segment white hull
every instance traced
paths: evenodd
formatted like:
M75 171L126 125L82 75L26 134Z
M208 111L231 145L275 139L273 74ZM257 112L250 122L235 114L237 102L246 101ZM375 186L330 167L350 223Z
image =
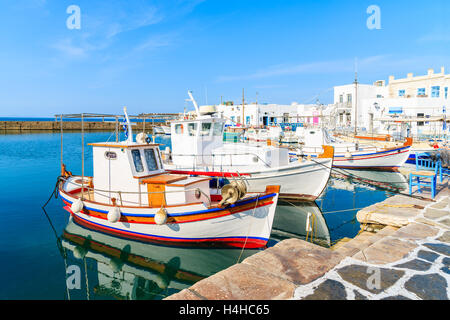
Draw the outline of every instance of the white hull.
M176 244L192 243L196 244L207 243L220 243L230 246L260 247L265 245L270 235L278 196L278 192L267 195L251 195L226 208L208 208L204 204L200 204L166 207L168 219L172 218L181 217L186 220L174 222L168 222L162 225L155 224L154 217L159 208L139 207L119 207L121 214L121 219L116 222L109 222L106 215L112 206L110 205L92 202L85 200L83 211L73 213L69 207L78 198L60 189L60 195L66 205L65 209L69 211L77 222L89 227L111 233L121 235L135 239Z
M288 165L276 168L262 168L259 170L255 167L222 167L219 173L225 173L229 172L234 173L239 172L245 179L248 183L248 188L249 192L263 192L267 185L281 185L280 194L280 198L290 198L298 200L314 201L322 192L326 186L331 172L332 158L324 158L311 161L295 162ZM183 168L169 164L165 164L166 169L177 173L200 174L214 171L212 167L197 167L193 170L187 167Z

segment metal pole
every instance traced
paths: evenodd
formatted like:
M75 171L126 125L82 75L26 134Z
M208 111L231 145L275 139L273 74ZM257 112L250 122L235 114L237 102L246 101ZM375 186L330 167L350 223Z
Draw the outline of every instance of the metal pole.
M63 119L61 114L60 119L60 137L61 143L60 142L61 151L60 149L61 155L61 167L62 169L63 161Z
M82 184L81 195L81 199L84 200L84 114L81 114L81 123L82 147Z
M118 118L116 115L115 120L115 128L116 142L118 142Z

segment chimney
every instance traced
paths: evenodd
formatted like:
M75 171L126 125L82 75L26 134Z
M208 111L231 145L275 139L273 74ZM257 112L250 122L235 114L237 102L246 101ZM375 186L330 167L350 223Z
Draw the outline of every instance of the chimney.
M392 75L390 76L389 77L389 83L393 81L394 81L395 77Z
M407 78L413 78L413 73L408 73L407 76Z
M433 75L434 74L434 70L431 68L429 69L428 70L428 75Z
M441 74L443 74L444 76L445 72L445 68L443 65L441 68Z

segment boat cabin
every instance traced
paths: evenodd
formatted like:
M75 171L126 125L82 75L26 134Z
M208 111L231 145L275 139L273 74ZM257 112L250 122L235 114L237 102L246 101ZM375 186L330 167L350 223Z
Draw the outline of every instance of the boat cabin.
M94 143L90 144L93 148L93 184L95 192L89 195L96 202L112 204L114 197L117 204L122 206L144 206L157 207L209 201L209 178L201 177L190 177L186 175L175 175L166 173L163 166L159 144L141 144L129 141L113 143Z
M214 117L203 117L193 120L180 120L171 122L172 161L175 165L190 167L194 164L197 166L210 164L212 162L211 155L213 150L223 145L223 138L225 119Z

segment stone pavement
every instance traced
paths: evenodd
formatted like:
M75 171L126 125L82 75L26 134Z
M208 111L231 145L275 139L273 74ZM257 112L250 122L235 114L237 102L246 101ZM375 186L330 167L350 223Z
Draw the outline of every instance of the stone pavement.
M435 202L423 201L401 195L390 198L379 204L369 207L358 212L358 221L372 224L372 228L383 225L378 233L363 232L353 239L339 243L332 248L335 252L348 256L323 276L308 284L297 287L293 299L330 299L337 300L341 299L358 300L405 299L448 300L450 296L450 230L448 222L450 209L448 193L442 192ZM383 206L384 203L393 206Z
M405 299L448 300L450 296L450 255L449 198L448 191L442 189L435 201L422 200L400 195L389 198L378 204L359 211L358 218L364 228L355 238L340 242L331 249L325 248L297 239L284 240L274 246L247 258L240 263L198 282L192 286L166 298L170 300L228 300L311 299L356 300Z

